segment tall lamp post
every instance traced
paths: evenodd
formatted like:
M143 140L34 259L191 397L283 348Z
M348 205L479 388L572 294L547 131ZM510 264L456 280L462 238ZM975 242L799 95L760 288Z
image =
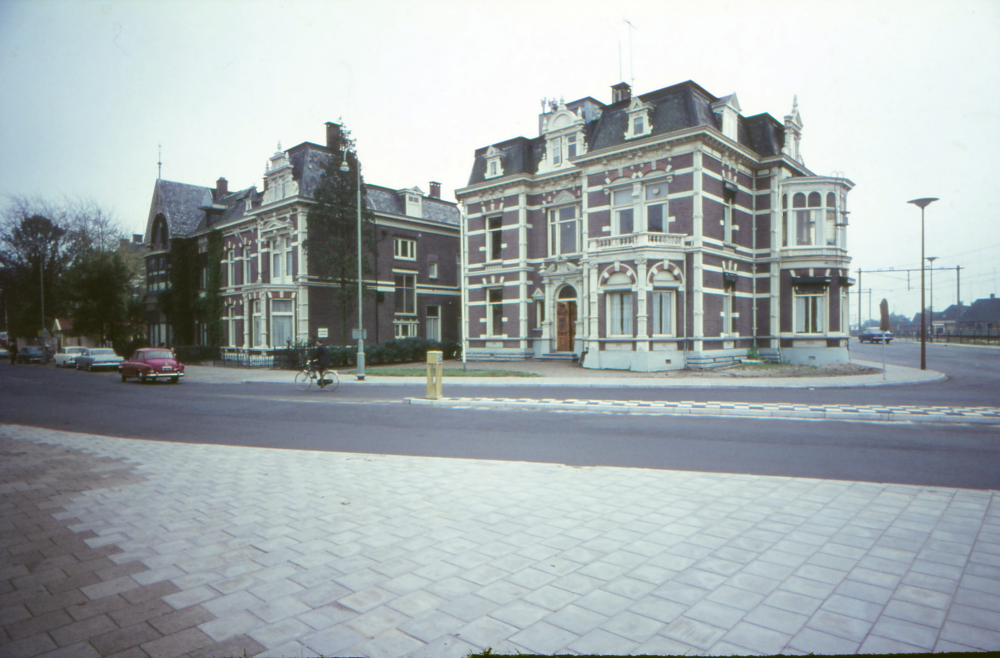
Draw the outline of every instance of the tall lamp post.
M357 278L358 294L358 339L356 376L358 381L365 381L365 361L363 333L362 294L362 223L360 166L356 155L357 185L357 226L358 272ZM349 173L349 168L346 156L347 151L345 146L340 172Z
M930 339L933 343L935 339L935 334L933 322L934 315L933 296L933 261L939 257L926 257L926 259L930 264L929 268L930 272L930 302L929 306L930 324Z
M938 200L938 198L920 198L907 202L920 207L921 211L921 309L921 370L926 370L926 318L924 261L925 259L924 224L924 210L926 206L933 202Z

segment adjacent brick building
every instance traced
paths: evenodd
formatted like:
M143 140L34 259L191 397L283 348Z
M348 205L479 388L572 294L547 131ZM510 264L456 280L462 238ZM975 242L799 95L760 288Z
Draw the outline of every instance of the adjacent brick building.
M308 214L325 165L331 157L340 158L339 143L340 125L327 123L327 146L306 142L284 151L280 147L267 161L262 193L253 187L230 193L226 179L220 178L214 188L157 180L146 230L147 294L151 344L174 344L174 331L157 298L168 288L172 241L186 239L196 248L192 266L198 269L192 281L202 299L210 292L210 264L221 264L216 293L221 296L222 344L226 351L268 354L271 350L325 336L329 344L352 343L350 334L342 341L340 318L331 301L331 283L320 281L311 269L304 244L308 236ZM460 308L459 275L459 214L456 204L440 199L440 183L432 182L428 194L416 187L398 190L367 184L366 207L373 212L377 256L374 280L364 282L377 293L364 299L364 323L368 342L383 342L395 337L422 336L439 340L458 340ZM196 317L195 344L210 344L208 325L219 318ZM212 235L222 245L217 254L211 252ZM358 326L355 314L347 326Z
M610 105L590 98L544 104L537 138L514 138L476 150L469 185L455 193L465 210L463 249L468 358L488 359L576 355L586 367L653 371L727 363L744 356L754 343L763 355L795 363L824 364L848 360L847 302L849 256L846 247L846 196L854 184L840 176L817 176L805 166L800 149L802 123L796 103L783 124L767 114L744 117L735 94L718 98L691 81L636 97L625 82L613 86Z

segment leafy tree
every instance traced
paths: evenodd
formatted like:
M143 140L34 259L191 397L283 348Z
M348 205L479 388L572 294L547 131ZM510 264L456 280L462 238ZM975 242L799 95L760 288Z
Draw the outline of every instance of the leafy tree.
M21 337L37 335L40 329L50 329L52 319L63 309L63 302L59 281L67 260L64 238L66 231L48 217L38 214L18 216L20 209L8 209L0 229L0 263L5 269L4 290L10 333Z
M304 245L307 251L310 273L321 281L332 283L333 304L339 311L341 327L341 345L347 345L349 321L356 309L358 296L358 173L360 164L353 149L354 145L347 131L341 131L339 150L333 152L324 168L321 180L314 194L315 204L308 212L308 237ZM362 204L362 277L370 279L374 272L373 257L375 246L373 226L374 214ZM368 196L363 176L360 181L362 200ZM349 172L340 172L341 164L346 159ZM364 285L361 294L370 295L374 292Z
M136 315L137 300L133 299L131 283L132 275L126 262L117 251L103 251L92 249L80 254L78 261L66 273L66 289L70 304L69 316L73 322L74 330L91 336L104 344L110 343L119 347L131 341L139 330Z

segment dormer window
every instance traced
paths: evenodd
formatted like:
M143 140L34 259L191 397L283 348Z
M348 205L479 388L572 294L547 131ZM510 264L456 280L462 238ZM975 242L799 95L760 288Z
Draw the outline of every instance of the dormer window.
M494 146L490 146L486 153L487 167L487 171L486 178L495 178L503 175L503 169L501 161L502 156L502 152Z
M632 139L650 134L653 127L650 122L649 115L652 109L652 104L642 102L638 96L633 97L627 110L627 129L624 136L626 140Z
M422 206L423 192L417 187L405 190L400 190L400 194L404 203L404 211L407 216L414 217L423 217Z
M741 108L736 94L731 94L720 99L712 105L713 111L718 121L718 128L723 135L735 141L738 141L738 124Z

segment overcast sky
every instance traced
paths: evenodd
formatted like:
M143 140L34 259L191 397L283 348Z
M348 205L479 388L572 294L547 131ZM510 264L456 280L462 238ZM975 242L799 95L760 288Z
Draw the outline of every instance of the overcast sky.
M796 94L804 126L802 149L806 165L819 176L841 172L857 185L848 198L851 225L847 236L855 270L920 267L920 211L906 202L917 197L940 197L926 211L928 256L938 256L934 279L936 311L956 301L955 266L961 265L962 300L967 304L997 290L1000 232L995 194L1000 178L1000 2L985 0L678 2L459 2L353 2L59 2L7 0L0 3L0 195L85 196L113 209L128 231L144 232L157 171L157 146L162 143L163 179L208 186L224 175L233 190L261 184L265 165L280 141L284 149L305 141L325 143L325 121L342 121L356 137L368 182L397 189L440 180L445 198L468 183L474 149L520 135L534 137L542 97L610 99L610 86L624 77L641 94L691 79L716 96L737 93L745 117L766 112L782 122ZM908 291L906 274L861 276L863 289L873 288L873 311L884 296L893 311L909 315L919 311L919 272L912 272Z

